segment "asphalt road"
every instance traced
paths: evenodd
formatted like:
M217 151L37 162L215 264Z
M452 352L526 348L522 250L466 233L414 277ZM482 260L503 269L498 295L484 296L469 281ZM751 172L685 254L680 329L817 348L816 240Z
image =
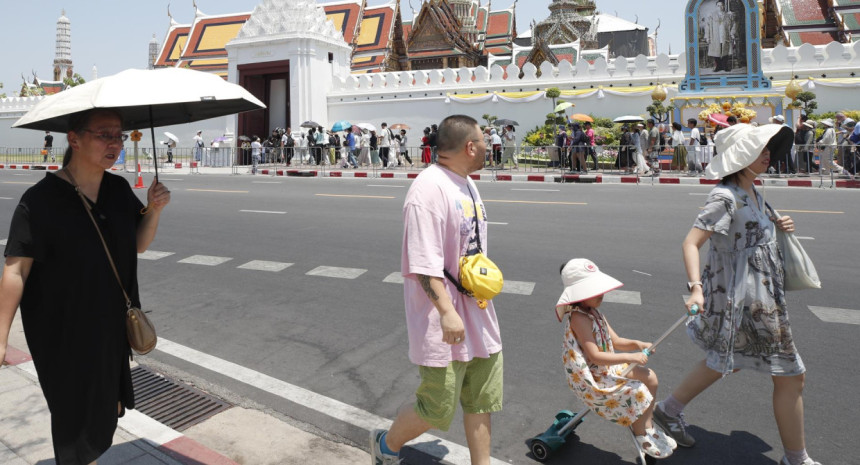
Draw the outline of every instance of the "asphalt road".
M390 419L402 403L410 400L418 383L417 369L408 362L402 286L382 281L399 270L402 232L401 209L409 181L372 179L308 179L205 175L164 175L173 196L151 250L174 253L164 259L139 261L141 296L162 337ZM568 389L561 362L562 329L552 309L562 289L558 269L569 258L586 257L626 284L621 290L636 292L641 303L605 303L602 309L618 334L648 341L657 337L682 314L685 278L679 248L709 190L700 186L566 185L478 182L491 221L489 253L509 280L535 284L530 295L504 293L495 300L502 331L506 367L504 412L493 416L493 456L514 464L534 463L523 441L547 429L558 410L582 407ZM808 370L805 398L808 448L813 458L827 464L859 463L850 451L858 410L854 402L860 375L850 367L859 325L823 321L808 306L854 310L844 315L860 315L856 301L858 250L855 239L860 191L800 188L767 188L765 195L773 206L794 217L824 284L824 290L791 293L788 300L794 335ZM686 414L698 443L694 449L681 450L663 463L704 464L774 464L783 454L772 414L770 379L757 373L742 372L723 379L689 406ZM364 445L367 432L157 350L145 358L222 387L270 409ZM548 463L632 464L635 452L627 431L591 416L576 431L579 437L563 447ZM661 400L703 355L679 329L649 362L661 379ZM20 194L44 174L0 171L0 224L8 225ZM321 265L367 270L352 280L305 274ZM277 272L236 268L255 259L293 264ZM178 262L195 254L231 258L216 267ZM447 433L433 433L458 444L466 444L459 419Z

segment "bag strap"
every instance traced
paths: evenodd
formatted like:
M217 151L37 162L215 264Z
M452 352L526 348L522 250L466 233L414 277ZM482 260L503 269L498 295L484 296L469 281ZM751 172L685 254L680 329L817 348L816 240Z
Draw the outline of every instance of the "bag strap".
M479 228L478 211L475 199L472 193L469 183L468 177L466 181L468 191L473 203L475 227L477 243L478 247L478 253L482 253L483 246L482 248L480 233Z
M478 253L482 253L482 247L481 243L478 219L478 212L476 202L469 185L468 177L466 181L467 185L467 189L473 202L475 227L478 249ZM459 280L455 278L448 270L443 267L443 271L445 275L456 287L459 292L469 297L473 297L473 293L464 288Z
M70 171L66 167L63 170L70 180L82 202L87 213L95 227L103 246L109 262L125 299L128 310L132 308L132 303L125 290L109 249L98 225L91 211L92 207L80 189Z

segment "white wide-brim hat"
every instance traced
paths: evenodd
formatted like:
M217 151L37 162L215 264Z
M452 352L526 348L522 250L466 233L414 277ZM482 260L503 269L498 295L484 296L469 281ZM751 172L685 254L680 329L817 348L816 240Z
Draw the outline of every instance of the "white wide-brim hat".
M831 128L834 127L834 124L832 119L828 118L829 119L826 119L819 121L819 124L826 126Z
M719 179L742 170L751 164L757 159L768 143L784 126L775 124L766 125L755 127L748 124L738 124L718 131L714 141L717 153L706 168L705 174L708 179Z
M806 127L810 129L815 129L815 123L809 119L802 124Z
M556 305L556 316L561 321L563 313L562 307L598 296L623 286L621 282L604 273L600 272L597 266L591 260L579 258L567 262L561 271L562 279L565 288Z

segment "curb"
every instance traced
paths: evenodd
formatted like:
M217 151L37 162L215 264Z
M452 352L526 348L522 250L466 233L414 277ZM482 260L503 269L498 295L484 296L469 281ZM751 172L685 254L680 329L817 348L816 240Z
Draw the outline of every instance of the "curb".
M238 463L212 450L179 432L135 410L126 410L126 414L119 420L117 426L132 435L145 441L161 452L182 464L191 465L209 464L216 465L239 465ZM30 354L7 345L6 361L8 365L13 366L26 373L38 382L38 376Z
M537 175L523 174L479 174L468 175L474 181L526 182L559 183L600 184L652 184L651 176L623 175L617 176L600 174L594 175L564 174ZM306 177L404 179L413 179L418 176L419 172L401 172L381 171L375 177L372 172L347 170L336 170L328 171L293 169L281 170L262 169L258 173L269 176ZM822 180L790 178L764 178L754 181L757 186L790 187L817 187L822 184ZM670 185L701 185L710 186L718 184L720 180L713 180L696 177L663 176L653 178L653 184ZM860 180L840 179L835 179L834 187L860 189Z
M649 184L672 185L716 185L720 181L694 177L672 176L661 176L655 177L634 175L576 174L515 174L508 172L487 174L483 173L471 174L470 178L476 181L565 183L592 184ZM273 169L268 168L258 170L258 174L267 176L337 178L415 179L420 172L381 171L377 172L346 169L323 171L312 169ZM820 187L831 188L831 182L826 178L760 178L755 181L755 185L781 187ZM33 170L56 171L60 169L60 165L24 164L0 164L0 169L19 170ZM832 186L836 188L860 189L860 179L833 179ZM198 161L189 164L175 163L173 168L178 169L188 165L192 168L198 167ZM116 171L117 167L110 169Z

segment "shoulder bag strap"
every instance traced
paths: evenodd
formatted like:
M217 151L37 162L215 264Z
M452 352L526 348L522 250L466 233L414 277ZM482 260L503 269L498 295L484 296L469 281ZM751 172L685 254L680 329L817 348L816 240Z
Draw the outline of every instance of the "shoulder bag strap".
M475 226L476 236L478 248L478 253L482 253L482 247L479 228L478 212L475 199L472 193L469 185L469 181L468 176L466 181L467 185L467 189L471 198L473 202Z
M109 262L126 301L127 308L132 308L132 303L125 290L109 249L98 225L91 211L91 206L82 192L68 169L62 170L65 172L75 189L82 202L87 213L95 227L103 246Z
M475 200L468 183L470 182L467 177L467 189L473 202L474 213L475 217L475 228L479 254L482 250L478 220L478 212ZM461 282L452 275L448 270L443 267L443 271L445 275L456 287L459 292L472 298L473 294L462 286Z

